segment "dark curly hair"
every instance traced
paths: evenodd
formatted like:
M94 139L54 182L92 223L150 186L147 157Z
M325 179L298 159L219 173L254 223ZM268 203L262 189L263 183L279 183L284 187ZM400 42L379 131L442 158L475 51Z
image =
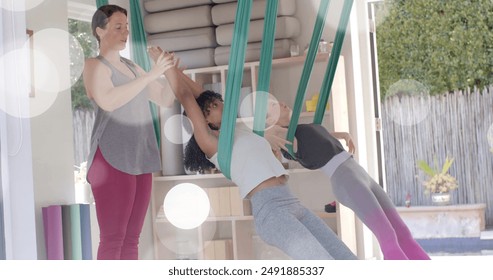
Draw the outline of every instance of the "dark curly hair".
M185 148L184 155L184 165L187 170L194 172L205 173L211 169L215 168L215 165L208 160L206 156L200 148L194 136L193 135L188 142ZM212 91L206 90L196 99L197 103L205 116L209 115L209 109L211 104L215 101L219 101L223 102L222 96L218 93ZM219 128L210 126L211 129L216 130ZM185 117L187 112L184 112Z

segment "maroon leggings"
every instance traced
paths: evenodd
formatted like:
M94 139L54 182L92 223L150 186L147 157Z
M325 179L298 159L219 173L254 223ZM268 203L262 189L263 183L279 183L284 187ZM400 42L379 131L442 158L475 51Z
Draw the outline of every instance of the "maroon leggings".
M128 260L134 260L138 259L138 247L140 234L142 230L151 195L152 183L152 174L133 175L125 173L114 168L106 161L98 148L88 173L88 179L90 182L95 201L97 217L100 231L100 241L97 256L98 260L106 259L113 260L125 259Z

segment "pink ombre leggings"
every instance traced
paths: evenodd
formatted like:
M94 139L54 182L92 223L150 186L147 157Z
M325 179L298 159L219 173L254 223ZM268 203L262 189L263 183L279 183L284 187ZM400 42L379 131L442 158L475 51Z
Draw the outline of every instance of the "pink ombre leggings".
M329 176L332 187L333 193L338 201L342 204L352 209L361 220L375 235L378 240L385 259L390 260L429 260L430 258L417 241L415 241L409 229L398 213L393 203L381 186L376 183L363 168L351 157L337 167L335 171L329 168L330 162L325 166L320 169Z
M97 260L117 260L121 259L130 260L137 260L139 239L148 207L150 199L152 184L152 174L132 175L122 172L114 168L106 161L98 148L88 173L88 178L91 184L92 191L95 199L97 218L100 231L100 241L97 256Z

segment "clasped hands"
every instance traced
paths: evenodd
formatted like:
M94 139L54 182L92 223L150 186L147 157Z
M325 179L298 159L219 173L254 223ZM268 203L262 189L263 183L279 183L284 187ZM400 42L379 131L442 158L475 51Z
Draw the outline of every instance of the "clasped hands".
M168 52L163 50L158 46L148 46L147 49L149 55L153 61L154 62L154 66L153 68L160 64L164 64L166 65L161 73L163 73L167 70L172 67L175 67L182 71L185 69L183 68L179 68L179 58L176 58L173 53Z

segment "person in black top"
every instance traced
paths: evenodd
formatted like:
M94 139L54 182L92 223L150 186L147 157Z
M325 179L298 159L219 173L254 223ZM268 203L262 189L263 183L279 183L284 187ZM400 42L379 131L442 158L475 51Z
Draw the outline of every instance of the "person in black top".
M294 158L288 153L285 145L290 143L286 139L287 129L291 116L291 110L286 104L269 101L266 125L272 126L265 131L265 136L271 144L272 149L278 156L281 152L287 159L298 161L304 167L310 169L318 169L328 176L336 199L343 205L350 208L375 235L379 243L385 259L404 260L408 259L417 260L430 260L429 256L413 238L409 229L399 215L394 205L381 186L373 180L362 166L354 160L352 154L355 149L350 136L346 133L330 133L322 126L318 124L298 124L295 134L295 140L293 144ZM345 139L350 152L346 151L339 141L335 136Z

